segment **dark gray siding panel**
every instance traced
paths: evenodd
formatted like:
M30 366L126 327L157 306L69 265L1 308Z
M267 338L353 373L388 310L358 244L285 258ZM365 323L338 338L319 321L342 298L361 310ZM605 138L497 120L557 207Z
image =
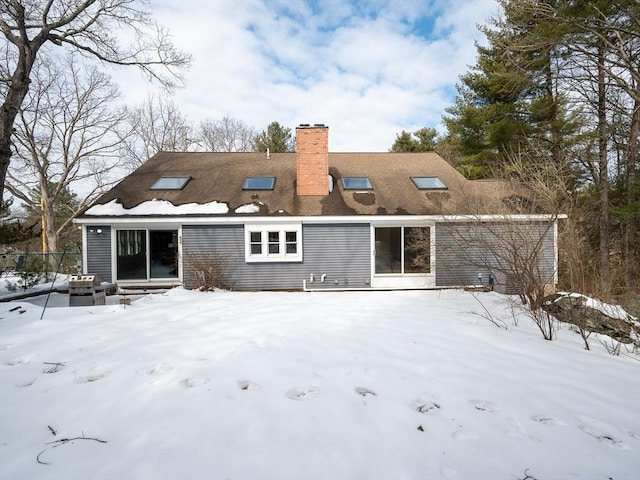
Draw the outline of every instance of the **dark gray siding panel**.
M488 283L489 275L493 277L496 290L505 293L516 293L517 287L516 278L508 273L510 269L508 259L510 252L517 251L520 258L526 253L539 252L535 263L541 283L554 284L555 266L554 228L551 222L474 223L436 224L436 286L449 286ZM483 279L477 278L480 273Z
M301 272L303 278L310 279L310 275L314 274L314 282L308 286L314 288L370 288L371 272L371 249L370 224L363 224L303 225L304 259L304 268ZM326 275L325 282L321 282L322 274Z
M108 226L86 226L87 236L87 259L86 272L90 274L100 274L106 282L112 282L111 243L112 229ZM101 229L101 233L96 232Z
M182 235L184 262L184 283L186 288L194 288L196 284L194 269L190 266L194 264L193 259L209 257L222 262L227 284L235 290L296 290L302 288L303 279L309 280L312 273L315 281L309 285L315 288L330 288L369 287L371 274L370 267L370 224L353 224L307 225L303 224L302 236L303 262L282 262L246 263L244 256L244 227L240 225L236 226L184 226ZM324 283L319 282L323 274L326 275Z

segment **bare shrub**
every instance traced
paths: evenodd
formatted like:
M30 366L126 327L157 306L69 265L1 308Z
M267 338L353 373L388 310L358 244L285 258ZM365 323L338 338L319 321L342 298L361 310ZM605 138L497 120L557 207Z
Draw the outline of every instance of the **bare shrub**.
M489 272L496 286L504 293L519 295L520 307L514 302L511 307L515 325L517 321L517 311L521 308L523 313L533 321L546 340L553 340L557 327L557 321L542 308L550 292L555 286L557 273L553 251L554 232L556 217L552 215L536 220L529 220L520 216L506 214L494 215L490 221L481 216L466 216L460 221L439 228L446 228L449 236L449 245L440 249L440 260L457 266L464 265L469 272L478 271Z
M189 275L192 275L197 289L204 291L212 291L217 288L222 289L232 289L233 285L228 278L229 265L230 263L228 257L222 253L212 254L207 254L191 253L184 256L184 265Z
M506 323L502 320L495 317L479 298L479 296L475 294L472 294L473 298L478 302L485 313L471 312L478 315L487 320L495 326L499 328L507 330L508 329Z
M524 307L523 311L537 326L545 339L552 340L557 329L556 320L542 308L548 294L555 289L558 274L556 245L559 211L549 198L538 194L521 183L512 181L494 180L465 186L464 192L465 196L456 207L457 211L467 213L446 216L438 225L440 240L436 247L440 268L450 276L458 275L466 285L473 284L480 279L489 278L489 285L502 293L518 295ZM429 242L417 237L408 239L426 252L430 247Z
M616 356L620 355L623 344L620 340L617 340L611 337L602 338L598 337L600 343L606 350L610 355Z

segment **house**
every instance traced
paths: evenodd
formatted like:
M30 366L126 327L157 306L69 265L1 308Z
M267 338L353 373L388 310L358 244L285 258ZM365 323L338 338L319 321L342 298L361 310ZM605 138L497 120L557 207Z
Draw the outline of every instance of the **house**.
M123 287L184 285L187 289L196 287L207 263L221 270L227 285L236 290L397 289L451 287L472 284L491 284L504 293L517 287L517 277L510 275L496 246L521 242L516 249L522 251L529 240L536 245L535 265L551 285L557 281L557 218L546 213L523 213L518 207L531 202L521 188L504 182L467 180L435 153L328 153L328 126L303 124L296 128L297 153L233 153L159 152L100 198L74 221L82 227L84 272L97 274ZM421 238L420 249L412 239L419 233ZM512 235L514 224L519 234Z

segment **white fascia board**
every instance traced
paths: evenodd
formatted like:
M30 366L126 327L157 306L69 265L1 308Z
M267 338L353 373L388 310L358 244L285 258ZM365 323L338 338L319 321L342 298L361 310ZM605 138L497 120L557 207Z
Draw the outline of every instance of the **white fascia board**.
M103 224L107 225L150 224L234 224L273 223L277 224L290 223L324 224L329 223L395 223L409 222L413 223L423 221L431 223L436 222L453 222L526 221L553 221L567 218L567 214L518 214L510 215L488 214L486 215L363 215L341 216L202 216L160 216L156 217L144 216L101 216L76 218L72 221L77 224Z
M514 214L510 215L506 214L485 214L483 215L448 215L440 216L438 221L443 222L489 222L520 221L554 221L560 219L565 219L569 217L565 214Z

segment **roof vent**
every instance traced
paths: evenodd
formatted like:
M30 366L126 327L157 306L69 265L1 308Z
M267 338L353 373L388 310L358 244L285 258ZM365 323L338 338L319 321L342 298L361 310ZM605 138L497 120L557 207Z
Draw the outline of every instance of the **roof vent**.
M313 125L316 127L325 127L325 124L321 123L317 123Z
M308 127L311 125L307 123L308 124L303 124L305 123L301 124L298 126L303 127Z

